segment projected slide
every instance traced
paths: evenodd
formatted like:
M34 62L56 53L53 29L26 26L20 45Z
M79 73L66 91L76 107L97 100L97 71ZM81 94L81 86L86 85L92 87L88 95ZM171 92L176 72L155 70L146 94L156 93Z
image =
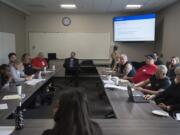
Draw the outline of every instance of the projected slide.
M155 14L148 14L148 15L130 16L118 17L116 17L113 19L114 23L114 41L154 41L155 39Z

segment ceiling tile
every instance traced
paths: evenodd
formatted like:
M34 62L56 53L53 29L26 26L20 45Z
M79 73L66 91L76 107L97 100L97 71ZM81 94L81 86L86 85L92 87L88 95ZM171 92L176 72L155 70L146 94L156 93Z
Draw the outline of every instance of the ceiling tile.
M100 13L123 12L129 12L131 11L126 9L125 8L126 4L141 4L143 5L142 9L138 10L130 10L132 11L147 11L151 12L159 10L178 1L179 0L5 0L27 11L32 12L66 12L85 13ZM58 6L62 3L74 3L76 4L78 8L74 10L70 10L62 9Z

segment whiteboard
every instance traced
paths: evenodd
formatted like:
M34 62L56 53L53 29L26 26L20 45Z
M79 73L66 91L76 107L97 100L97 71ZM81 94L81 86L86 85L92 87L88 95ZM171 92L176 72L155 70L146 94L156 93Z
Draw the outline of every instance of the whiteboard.
M8 54L11 52L15 52L15 34L11 33L0 32L0 64L7 64L9 63Z
M45 53L46 57L48 52L49 53L56 53L58 58L62 59L66 58L70 56L70 52L72 51L76 52L76 57L80 59L109 59L110 39L110 33L29 33L29 40L30 52L31 56L36 56L40 51Z

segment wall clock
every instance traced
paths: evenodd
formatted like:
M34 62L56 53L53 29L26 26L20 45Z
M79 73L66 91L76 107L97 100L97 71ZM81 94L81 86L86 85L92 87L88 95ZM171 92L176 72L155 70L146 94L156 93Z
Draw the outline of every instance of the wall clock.
M63 17L62 20L62 24L65 26L69 26L71 23L71 19L68 17Z

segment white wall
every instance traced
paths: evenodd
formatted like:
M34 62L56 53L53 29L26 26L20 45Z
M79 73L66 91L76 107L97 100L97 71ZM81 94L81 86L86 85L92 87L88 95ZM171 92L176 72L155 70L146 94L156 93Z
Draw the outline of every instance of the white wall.
M76 52L76 56L80 59L89 59L108 60L109 58L110 38L110 34L108 33L29 33L29 37L30 55L32 56L36 56L40 50L41 51L45 53L46 58L48 53L55 53L57 54L57 58L62 58L64 59L70 56L70 52L68 51L72 51ZM92 54L93 51L93 56Z
M25 36L26 32L25 34L25 15L18 11L5 5L0 3L0 32L4 32L13 33L15 34L16 44L16 51L18 56L20 57L25 51L25 42L26 44L25 39L26 39ZM7 56L8 58L8 53Z
M108 33L108 31L111 35L111 45L113 45L113 23L112 21L113 17L118 16L118 14L57 14L59 13L53 14L42 14L34 14L26 18L26 32L52 32L73 33ZM150 43L144 43L128 44L116 43L114 44L118 44L120 52L127 53L129 56L131 60L142 60L144 59L143 55L151 52L154 50L154 46ZM65 17L63 16L67 16L71 18L72 22L70 26L68 27L63 26L61 22L62 17ZM28 36L27 39L27 49L26 47L27 51L29 47L28 44ZM103 48L102 46L102 50L103 52ZM111 52L112 48L110 48ZM93 51L92 54L93 56Z
M0 32L0 64L8 64L9 62L8 56L7 56L9 52L15 52L15 34L11 33L8 33Z
M164 54L164 58L162 58L166 61L172 56L180 56L180 2L177 3L161 12L160 14L164 19L163 29L162 36L162 53Z

